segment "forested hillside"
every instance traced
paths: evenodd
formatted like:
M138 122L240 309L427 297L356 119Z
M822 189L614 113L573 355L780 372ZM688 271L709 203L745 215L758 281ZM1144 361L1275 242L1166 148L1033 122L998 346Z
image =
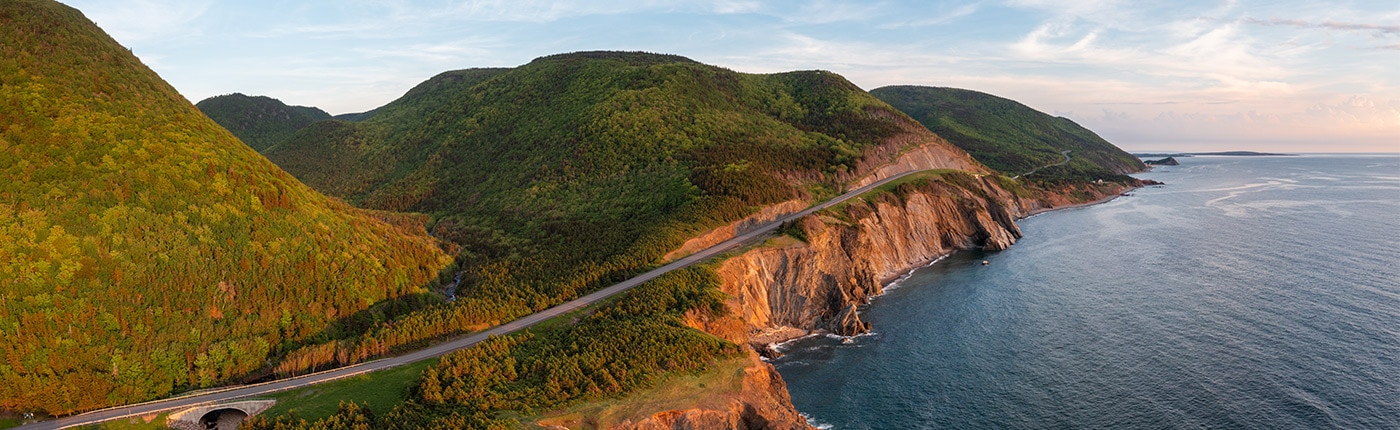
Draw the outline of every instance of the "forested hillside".
M288 106L279 100L264 96L249 96L239 93L235 93L208 98L197 103L196 107L214 121L230 131L237 137L255 150L262 151L289 138L292 134L316 121L330 119L331 115L315 107L297 106Z
M344 324L368 316L376 303L420 294L450 259L422 229L425 217L363 211L322 196L276 167L208 118L78 11L50 0L8 0L0 3L0 340L0 409L64 414L151 399L180 390L215 385L258 371L272 359L301 345L338 335Z
M1144 170L1145 166L1136 158L1068 119L1044 114L1015 101L975 91L951 88L912 86L890 86L872 90L871 94L908 114L935 133L968 152L980 162L1009 176L1016 176L1063 160L1062 151L1070 151L1071 161L1065 165L1039 170L1029 179L1053 182L1080 182L1100 179L1118 181L1126 180L1123 174Z
M274 430L351 428L346 423L358 423L361 428L407 429L430 428L453 429L505 429L531 425L520 418L579 402L612 398L637 389L652 386L667 377L703 372L718 360L743 354L740 346L684 325L683 314L721 315L727 311L712 267L694 267L673 272L648 282L568 323L538 326L528 332L488 340L474 347L453 352L418 376L402 402L376 414L371 409L346 402L335 415L304 420L294 416L254 417L249 428Z
M357 341L305 350L306 359L281 369L291 373L334 362L337 348L351 357L383 352L429 337L478 327L540 310L639 272L692 236L780 201L830 195L872 162L892 158L901 148L937 140L920 125L837 75L818 71L761 75L743 74L670 55L617 52L587 52L544 57L517 68L464 70L441 74L359 122L320 121L264 154L311 186L369 208L432 214L435 234L460 245L461 282L455 304L432 309L372 332Z

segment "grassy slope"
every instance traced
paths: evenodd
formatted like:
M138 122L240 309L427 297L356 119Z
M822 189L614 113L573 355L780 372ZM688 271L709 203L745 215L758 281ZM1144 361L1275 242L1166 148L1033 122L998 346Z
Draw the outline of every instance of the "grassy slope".
M206 117L132 55L74 9L48 0L14 0L0 3L0 225L0 373L0 408L62 414L159 397L180 389L218 384L264 367L266 359L309 340L335 323L387 298L419 292L448 261L433 241L405 221L396 225L320 195L270 163Z
M731 406L730 402L741 395L746 369L753 361L743 354L719 360L704 372L674 375L656 385L618 397L577 404L560 410L549 411L537 416L518 418L525 425L537 423L547 426L563 426L567 428L613 428L624 421L640 422L661 411L695 409L723 410Z
M331 115L317 108L301 106L289 106L276 99L263 96L249 96L239 93L235 93L208 98L197 103L196 107L217 123L230 131L254 150L261 151L285 140L297 131L316 121L330 119Z
M988 166L1009 176L1015 176L1063 160L1061 151L1071 150L1071 161L1065 166L1036 172L1038 178L1081 180L1114 179L1119 175L1144 170L1145 166L1136 158L1068 119L1050 116L1011 100L975 91L949 88L909 86L889 86L870 91L873 95L910 115L932 131L972 154L975 158Z

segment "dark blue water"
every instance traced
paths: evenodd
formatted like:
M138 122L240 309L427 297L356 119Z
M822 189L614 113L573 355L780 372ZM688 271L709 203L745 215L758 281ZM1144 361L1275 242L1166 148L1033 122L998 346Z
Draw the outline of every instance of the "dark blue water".
M1052 212L1022 221L1026 238L1001 253L961 252L916 273L863 310L876 333L846 343L826 337L799 341L774 363L787 381L794 404L816 424L843 429L970 428L1400 428L1400 156L1196 157L1139 176L1169 183L1097 206Z

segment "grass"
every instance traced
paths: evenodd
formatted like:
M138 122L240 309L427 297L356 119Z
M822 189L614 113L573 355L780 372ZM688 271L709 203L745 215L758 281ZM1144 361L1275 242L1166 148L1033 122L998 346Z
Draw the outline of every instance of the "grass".
M168 413L163 413L153 416L135 416L122 419L109 421L93 425L77 427L81 429L126 430L162 430L171 428L167 424Z
M779 235L769 238L762 243L759 247L766 248L782 248L794 245L803 242L801 239L789 235L783 234L784 235Z
M741 392L745 371L751 359L745 355L716 361L709 370L693 375L678 375L662 381L650 388L639 390L622 397L580 404L560 410L529 417L509 417L521 421L527 428L535 426L564 426L572 429L585 428L612 428L624 421L638 422L662 411L685 409L725 408L731 400Z
M827 208L818 213L825 213L836 214L843 213L845 208L851 204L858 201L870 201L871 198L878 195L896 193L899 187L906 184L920 184L938 180L942 180L944 175L953 172L962 172L954 169L936 169L914 173L895 180L872 189L853 198Z
M261 414L269 418L293 413L297 417L312 420L328 417L335 414L341 401L368 404L370 409L377 414L386 412L407 398L409 388L417 382L419 374L428 367L436 363L438 359L429 359L382 371L359 375L339 380L275 394L267 397L278 401L275 405Z
M923 182L942 179L944 175L953 172L963 172L955 169L934 169L915 173L900 178L875 188L868 192L861 195L863 196L872 195L872 193L888 193L893 192L901 185L910 183Z

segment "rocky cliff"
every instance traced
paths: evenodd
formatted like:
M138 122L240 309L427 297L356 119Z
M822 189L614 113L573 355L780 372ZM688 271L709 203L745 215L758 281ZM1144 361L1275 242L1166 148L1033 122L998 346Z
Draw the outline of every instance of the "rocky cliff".
M750 364L744 369L742 384L738 392L723 405L718 407L662 411L637 422L624 422L616 427L622 429L649 430L672 429L803 429L811 428L792 406L782 378L770 365L759 360L757 355L750 352Z
M687 314L686 324L738 343L751 345L761 354L775 354L770 345L819 331L851 336L871 330L859 317L858 307L883 291L885 283L899 275L949 253L963 249L1004 250L1022 236L1014 220L1049 209L1094 202L1120 193L1125 187L1117 184L1066 186L1062 189L1009 192L977 166L968 171L933 173L870 193L848 203L804 218L784 231L796 237L782 236L723 261L716 268L728 299L729 315ZM645 419L621 427L634 429L769 428L811 428L792 406L780 375L767 363L754 359L746 368L742 392L726 404L658 412ZM935 149L909 151L896 162L871 169L870 177L852 183L859 185L904 171L943 168L949 164L968 169L959 159L945 157ZM706 233L672 254L678 256L728 238L754 224L800 209L801 201L776 206L743 221Z
M988 179L964 175L964 187L933 180L920 186L902 187L900 192L877 193L835 210L804 218L796 228L806 240L756 248L723 262L718 269L732 312L748 326L750 343L765 344L816 330L852 336L869 330L869 325L859 319L856 307L883 292L883 283L902 273L958 249L1004 250L1022 234L1013 220L1041 206L1038 202L1022 199L998 187Z

